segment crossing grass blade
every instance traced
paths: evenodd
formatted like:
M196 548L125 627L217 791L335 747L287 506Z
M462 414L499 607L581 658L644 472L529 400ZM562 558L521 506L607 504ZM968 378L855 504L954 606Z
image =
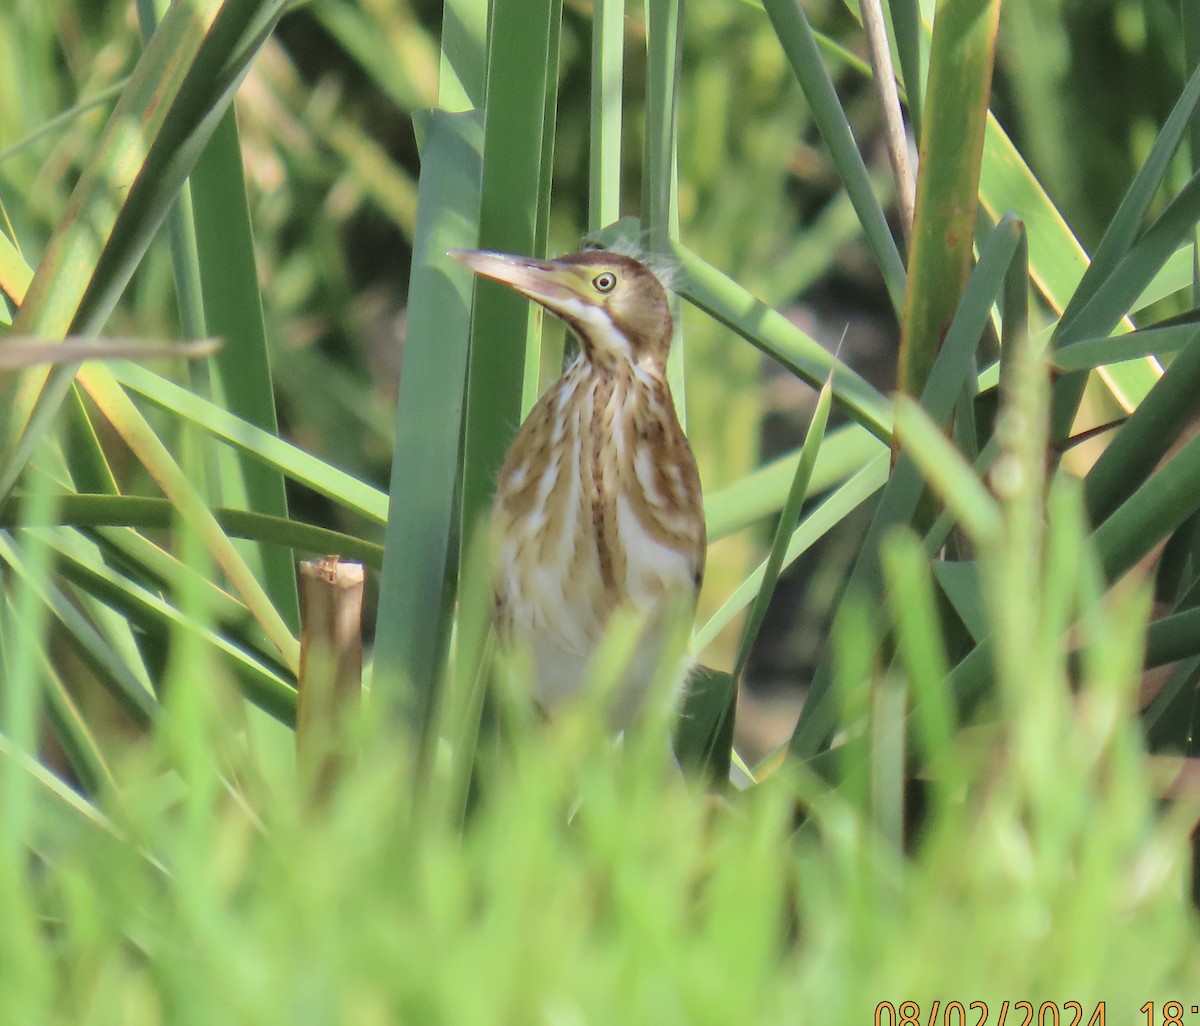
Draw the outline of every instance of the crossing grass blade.
M142 55L73 194L69 209L57 227L14 323L14 330L51 339L97 333L216 125L255 54L282 13L283 1L194 0L172 6ZM70 384L70 375L27 374L20 380L0 381L7 416L0 430L0 497L9 493Z
M905 280L904 263L873 188L844 112L823 62L813 33L804 10L796 0L764 0L764 6L795 75L802 86L831 157L836 165L844 187L854 205L883 277L894 308L899 312L904 306Z
M213 558L227 575L256 618L278 649L284 661L295 672L299 659L298 642L282 617L213 517L186 475L119 385L102 368L92 367L80 372L79 379L82 386L141 461L181 514L205 541Z
M820 388L829 376L834 364L832 355L779 313L760 302L743 287L681 245L676 245L674 254L680 260L682 275L675 288L688 301L772 357L815 388ZM833 394L835 404L878 438L891 444L890 410L887 400L855 372L845 368L838 372Z
M1054 339L1055 346L1110 330L1184 241L1192 241L1192 228L1200 214L1196 201L1200 181L1196 175L1151 226L1142 231L1143 222L1200 99L1200 65L1192 70L1191 76L1106 231L1096 253L1064 313ZM1057 386L1054 415L1055 437L1064 437L1082 394L1082 380L1078 375L1066 378ZM1153 376L1133 394L1121 397L1127 409L1132 409L1153 385Z
M917 403L901 395L897 400L897 426L905 440L905 449L942 502L952 510L956 520L976 541L985 542L994 538L998 531L1000 521L995 502L959 451Z
M1095 529L1093 540L1106 575L1111 582L1120 578L1151 552L1200 507L1200 436L1196 436L1182 446Z
M45 713L49 726L58 742L62 747L66 762L84 794L93 795L115 792L118 788L115 776L87 719L74 699L66 682L47 654L43 652L42 667L47 685L45 695Z
M1056 350L1051 357L1053 365L1059 371L1068 372L1090 369L1121 361L1174 353L1185 348L1200 336L1200 328L1190 322L1157 327L1150 327L1123 334L1087 339L1066 345Z
M387 518L388 498L384 493L269 432L250 424L167 379L130 364L116 365L109 372L120 385L182 418L207 433L278 469L285 475L374 523L383 524Z
M100 809L71 786L48 770L43 763L17 748L9 737L0 732L0 758L3 762L3 773L23 774L29 778L39 815L39 820L48 834L56 826L66 825L72 829L83 827L85 833L119 836L118 828Z
M1085 477L1085 505L1090 522L1098 525L1108 518L1145 480L1193 421L1196 391L1200 386L1200 339L1195 339L1180 351L1156 385L1112 439Z
M1200 66L1193 71L1134 180L1124 196L1068 305L1063 311L1057 335L1059 345L1080 338L1082 327L1076 322L1081 313L1107 286L1121 263L1132 251L1140 235L1145 217L1167 174L1171 160L1191 122L1193 113L1200 102Z
M83 114L97 107L104 106L117 98L128 83L128 79L124 78L106 87L87 99L79 101L44 121L22 138L0 149L0 165L28 149L45 136L61 130Z
M782 565L787 566L852 512L866 502L885 485L888 479L888 455L880 453L826 497L799 524L790 539ZM698 651L702 651L759 593L766 568L764 562L748 575L719 608L696 632L694 642Z
M97 681L115 700L134 725L144 728L150 724L156 710L156 699L129 670L67 594L49 580L39 578L33 570L27 557L7 539L0 537L0 557L27 586L35 591L47 614L47 618L56 624ZM34 507L29 511L34 515L51 511Z
M161 343L143 340L109 338L94 340L70 338L61 342L50 342L9 334L0 341L0 370L17 370L30 367L75 364L90 360L133 359L151 359L169 357L196 359L209 356L220 347L217 339L201 339L193 342Z
M1171 256L1190 239L1193 227L1200 218L1200 174L1196 174L1167 205L1163 211L1113 263L1112 271L1104 278L1104 286L1078 305L1066 327L1060 326L1054 335L1055 346L1069 339L1080 339L1111 331L1132 308L1138 297Z
M1146 667L1151 668L1165 665L1184 659L1192 659L1200 655L1200 607L1195 607L1154 620L1148 625L1146 643Z
M51 533L44 536L58 556L60 571L66 579L126 617L152 640L159 639L163 648L170 630L186 631L209 649L219 654L248 700L287 726L294 725L296 696L293 673L269 657L253 652L244 642L236 641L217 630L197 622L162 597L160 589L143 586L105 563L79 537L68 534Z
M809 488L817 458L823 443L831 405L833 373L820 391L817 404L808 428L788 494L778 520L772 543L762 569L760 587L747 615L739 645L733 673L734 683L740 687L752 649L760 630L782 569L789 542L796 528Z
M731 485L708 492L705 496L707 531L710 543L728 536L782 509L798 468L801 452L796 450L754 470ZM879 440L857 424L850 424L828 432L817 456L808 488L814 494L821 493L842 482L881 452L883 447Z
M262 543L294 552L312 555L335 553L377 568L382 564L383 546L350 534L308 524L289 518L283 518L236 508L211 507L212 514L224 532L230 536ZM175 508L167 499L142 496L85 494L62 494L56 508L56 523L61 526L80 527L120 527L166 529L172 526ZM25 495L17 492L0 512L0 526L13 526L27 522Z

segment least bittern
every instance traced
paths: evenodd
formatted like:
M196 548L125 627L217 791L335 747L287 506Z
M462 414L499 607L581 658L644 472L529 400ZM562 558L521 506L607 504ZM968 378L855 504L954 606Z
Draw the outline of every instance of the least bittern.
M579 690L586 679L589 661L614 614L624 606L643 616L642 634L616 697L612 721L620 728L636 716L659 667L667 618L694 608L705 565L706 536L699 477L691 449L676 415L665 366L674 330L666 290L658 276L643 263L620 253L593 249L548 261L481 251L456 251L451 255L477 273L508 285L562 319L578 339L581 352L559 380L541 396L514 438L499 474L492 511L493 557L497 624L503 638L527 648L533 659L535 699L549 712Z

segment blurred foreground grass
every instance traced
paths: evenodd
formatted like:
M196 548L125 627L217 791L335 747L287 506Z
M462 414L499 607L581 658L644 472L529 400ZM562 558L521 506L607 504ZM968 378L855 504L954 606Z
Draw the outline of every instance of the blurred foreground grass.
M13 860L11 806L6 806L0 1021L46 1024L256 1023L871 1023L879 1002L917 1001L924 1021L934 1001L987 1002L994 1023L1003 1000L1107 1005L1108 1022L1133 1022L1142 1003L1194 994L1200 945L1188 907L1188 819L1157 812L1136 730L1124 711L1130 697L1099 682L1079 697L1087 715L1051 722L1040 797L1025 792L1007 723L960 739L938 764L938 778L955 784L930 803L923 830L903 853L873 818L868 756L843 755L850 786L839 793L794 764L748 791L717 801L664 765L661 735L644 734L616 750L589 719L520 731L509 747L483 749L477 800L463 821L445 752L430 780L417 787L405 738L369 715L348 740L354 768L324 806L305 803L293 781L268 778L240 738L231 701L218 710L211 679L180 671L152 742L116 770L120 788L87 817L39 792L30 826L34 862ZM25 775L22 790L41 792L41 782Z

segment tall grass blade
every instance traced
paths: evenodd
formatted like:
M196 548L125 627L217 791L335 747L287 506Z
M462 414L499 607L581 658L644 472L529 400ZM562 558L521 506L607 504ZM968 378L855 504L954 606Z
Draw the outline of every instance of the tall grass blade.
M439 108L451 112L483 109L487 76L488 0L446 0L443 4L438 100Z
M682 66L682 24L683 0L645 0L646 35L646 75L645 126L642 163L642 221L650 251L660 255L670 254L672 243L679 236L677 182L678 99ZM682 321L677 293L669 293L669 300L674 323L673 342L668 356L667 376L681 426L687 428Z
M907 688L902 680L886 678L872 686L869 714L869 806L871 822L885 846L898 856L904 851L904 799L906 783L907 705Z
M682 0L646 0L647 54L646 132L643 162L643 192L642 215L652 251L662 254L669 252L671 239L677 235L679 225L673 224L675 196L677 109L682 50Z
M589 149L588 230L592 234L620 218L624 34L625 0L597 0L593 13L592 32Z
M472 246L478 229L482 124L477 113L433 111L425 131L417 229L410 280L406 338L402 362L377 626L373 685L377 698L407 711L423 730L429 721L434 689L444 666L458 562L454 526L470 325L471 274L445 256L447 250Z
M921 14L918 0L890 0L889 5L896 48L913 134L919 140L922 131L925 89L929 60L922 60L921 47Z
M916 211L902 324L899 369L899 391L913 397L921 395L941 343L953 317L971 268L983 143L999 19L999 0L978 4L940 2L935 16L920 152Z
M562 13L558 0L495 0L492 10L478 244L485 249L538 256L538 239L544 235L538 220L544 193L543 174L546 167L546 111L557 86L558 52L550 46L559 37L555 26ZM468 367L462 496L462 537L469 536L489 505L496 474L522 416L528 354L538 352L540 317L528 300L496 282L477 282L472 315L472 340Z
M221 404L233 414L271 434L279 433L264 319L236 117L232 107L224 113L194 169L190 182L206 329L226 342L212 362L212 384ZM215 497L224 505L242 505L259 513L284 518L289 515L282 473L239 452L234 460L226 461ZM264 589L293 632L299 631L299 610L295 567L287 551L255 546L246 556L262 574Z
M954 769L948 756L957 725L953 700L943 686L949 669L928 558L922 550L920 540L911 532L900 529L887 538L882 555L888 602L896 629L896 641L909 686L916 741L922 751L925 765L933 768L936 784L944 794L953 793L955 781L946 777Z

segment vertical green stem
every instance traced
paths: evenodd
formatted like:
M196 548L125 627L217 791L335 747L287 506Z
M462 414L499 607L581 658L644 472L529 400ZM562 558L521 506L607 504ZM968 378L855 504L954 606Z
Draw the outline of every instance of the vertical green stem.
M538 254L538 240L546 237L539 225L548 170L546 121L550 95L556 91L558 58L557 43L562 0L494 0L489 55L479 233L481 248L526 254ZM468 375L462 511L463 537L469 537L489 505L496 475L521 418L528 354L540 337L540 320L527 299L494 282L480 281L476 286L472 320L473 330Z
M484 101L487 65L487 28L488 6L487 0L444 0L443 8L438 101L441 109L453 112L482 108Z
M624 0L596 0L592 33L591 100L590 131L588 230L593 233L620 218L621 161L624 35Z
M678 236L678 220L676 186L677 104L681 65L683 0L646 0L647 42L647 83L644 154L643 159L643 216L650 252L661 255L670 254L672 239ZM672 312L675 322L674 340L668 361L667 374L680 420L686 428L686 409L684 387L684 356L681 327L681 306L677 298L672 295Z
M934 22L928 86L921 137L916 213L902 324L899 377L901 392L914 397L920 396L971 271L980 172L1000 7L999 0L940 0Z
M1200 6L1190 0L1180 0L1180 14L1182 31L1185 74L1191 74L1200 64ZM1200 110L1193 112L1191 116L1189 137L1192 171L1200 170ZM1200 305L1200 228L1197 228L1197 240L1193 248L1193 305Z
M1054 682L1030 671L1031 663L1036 669L1043 558L1047 442L1050 426L1049 380L1043 356L1029 335L1027 251L1023 241L1007 277L1004 299L1004 363L1001 382L1002 402L995 432L1001 451L990 475L990 484L1002 507L1002 529L999 545L981 553L985 595L992 606L995 626L995 652L1001 696L1019 733L1016 757L1030 773L1044 739L1039 737L1039 727L1054 720L1037 712L1051 700Z

